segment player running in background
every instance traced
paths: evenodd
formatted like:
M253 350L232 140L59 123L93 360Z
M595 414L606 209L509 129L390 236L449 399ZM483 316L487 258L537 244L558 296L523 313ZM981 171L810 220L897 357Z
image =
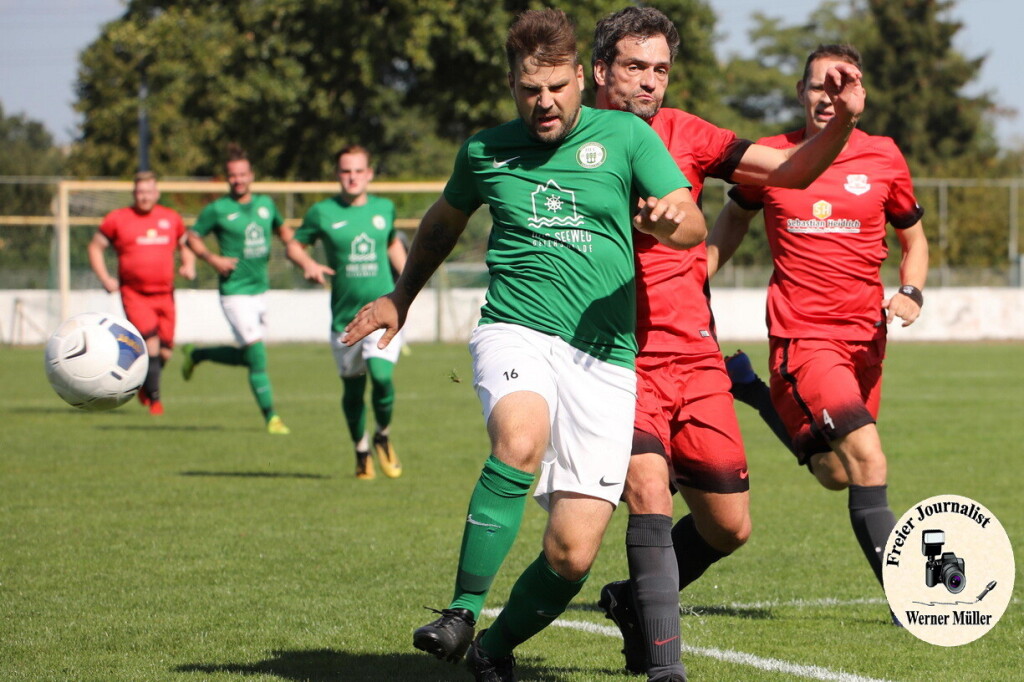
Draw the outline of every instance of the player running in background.
M687 182L654 132L634 116L582 107L583 69L577 58L575 29L562 11L524 11L511 26L506 44L510 86L520 118L474 135L462 147L443 195L425 214L394 292L365 307L347 329L346 343L353 344L375 329L385 328L384 345L398 332L414 297L452 249L475 209L488 203L493 223L487 258L490 281L480 323L471 338L475 387L482 402L492 449L469 502L452 602L437 620L414 631L413 645L440 658L457 661L469 647L468 663L478 682L515 680L513 649L555 620L583 586L625 482L635 399L635 292L631 224L676 248L688 248L705 237L704 218L689 193ZM518 533L527 494L537 477L536 498L549 514L541 555L519 576L506 605L493 624L473 640L474 627L492 582ZM635 218L634 192L647 199Z
M186 230L181 217L176 211L158 204L160 193L155 174L149 171L141 171L134 176L133 205L109 212L87 247L90 266L106 291L112 293L119 289L126 316L145 339L149 361L147 376L137 395L152 415L163 415L160 386L161 371L172 354L176 316L174 297L175 253L180 257L179 274L188 279L195 279L195 255L185 246ZM118 261L118 278L109 275L104 259L104 252L112 245Z
M602 588L600 606L623 632L627 668L655 680L681 679L685 675L680 659L678 592L699 577L713 563L743 545L751 531L747 464L710 307L704 243L684 251L670 250L645 234L634 237L638 285L637 406L631 457L624 498L630 510L626 541L631 580L611 583ZM679 42L678 30L664 14L653 8L628 7L599 21L595 32L593 62L598 107L630 112L651 123L690 182L694 199L698 200L707 175L735 182L801 187L811 182L840 152L864 105L858 70L844 66L834 73L828 85L838 97L839 112L827 131L801 149L782 150L754 144L685 111L661 107ZM691 511L672 527L672 487L679 491Z
M371 399L376 425L372 443L383 473L392 479L400 476L403 468L390 442L390 427L395 396L393 373L401 348L401 336L382 350L377 345L385 331L379 329L354 346L346 346L341 340L345 325L354 318L362 306L394 289L393 269L400 275L405 263L406 251L394 228L395 207L390 200L368 194L368 186L374 177L369 153L364 147L353 145L342 149L335 157L337 174L341 187L340 195L316 203L308 211L287 248L287 257L303 270L306 279L322 284L331 279L331 322L330 341L338 371L343 383L342 409L355 449L357 479L374 479L375 473L366 426L366 387L368 374L371 382ZM327 266L316 262L304 249L318 241L324 244Z
M881 551L896 520L887 502L887 464L875 423L880 403L881 378L888 323L899 317L904 327L914 322L920 314L928 265L928 246L920 219L924 213L915 198L907 163L891 138L870 135L857 130L833 164L805 190L765 188L746 185L734 187L708 241L708 266L711 276L732 256L757 212L763 209L774 269L768 288L767 308L771 375L771 400L788 431L796 456L828 490L848 490L849 514L854 533L879 582L883 579ZM822 45L809 55L796 91L805 113L805 128L759 141L763 144L785 150L819 136L839 112L826 83L829 70L843 64L860 65L859 51L848 45ZM879 272L887 251L886 222L893 224L902 250L900 291L886 300Z
M211 265L218 272L221 307L239 345L198 348L189 343L183 347L185 359L181 370L186 381L191 380L196 364L207 361L247 368L250 388L265 419L268 434L285 435L290 432L275 410L271 383L267 371L267 360L264 340L266 333L266 306L265 293L269 287L268 266L271 248L271 232L276 233L286 245L291 237L291 230L285 226L273 200L269 196L252 194L250 187L254 177L250 163L243 149L233 145L229 149L226 166L229 195L216 200L204 208L189 234L188 244L198 257ZM210 251L202 239L212 233L219 247L219 255Z

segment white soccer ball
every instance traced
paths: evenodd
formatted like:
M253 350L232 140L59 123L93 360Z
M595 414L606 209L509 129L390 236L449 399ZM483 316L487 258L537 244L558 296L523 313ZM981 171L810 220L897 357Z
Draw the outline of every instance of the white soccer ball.
M58 395L72 406L91 411L112 409L130 400L137 392L146 378L149 360L144 340L135 327L126 320L111 315L98 313L83 313L67 319L48 340L45 350L45 368L49 382Z

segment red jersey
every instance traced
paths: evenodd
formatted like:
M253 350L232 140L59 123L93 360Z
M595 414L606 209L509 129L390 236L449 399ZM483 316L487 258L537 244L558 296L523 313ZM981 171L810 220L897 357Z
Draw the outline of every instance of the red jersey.
M804 190L739 185L730 191L730 198L747 210L764 209L766 230L775 268L768 287L767 318L770 336L785 338L832 339L866 342L886 333L882 303L885 295L878 271L887 254L885 239L887 221L899 230L915 225L924 213L914 196L908 165L892 139L854 130L844 150L821 176ZM784 149L800 144L804 137L803 130L759 140L759 144Z
M650 235L634 232L638 308L637 341L641 352L673 352L695 354L718 350L710 304L705 247L703 243L681 252L663 245ZM658 133L681 170L691 183L694 200L699 202L704 181L707 176L729 179L751 142L737 137L733 132L716 126L698 117L678 109L662 108L651 121L652 128Z
M148 214L139 213L134 207L125 207L111 212L104 219L99 230L112 244L118 256L118 275L121 287L129 287L140 293L153 294L171 292L173 288L175 265L174 253L185 232L185 226L181 217L176 211L157 204Z

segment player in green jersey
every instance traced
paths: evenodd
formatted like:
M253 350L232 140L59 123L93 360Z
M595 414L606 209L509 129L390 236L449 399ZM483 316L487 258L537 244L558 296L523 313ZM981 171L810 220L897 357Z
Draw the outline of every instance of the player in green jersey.
M342 408L356 450L356 477L363 480L375 477L366 425L365 393L368 373L371 385L371 400L377 428L372 441L382 472L391 479L400 476L403 469L390 441L390 428L395 392L392 376L401 346L399 341L381 350L376 345L383 333L380 329L355 346L347 346L339 340L346 323L352 319L363 305L393 290L392 266L399 274L405 265L406 251L394 228L395 207L389 199L368 195L368 186L374 176L369 152L361 146L351 145L338 152L335 159L341 190L339 195L316 203L310 208L287 248L288 258L302 269L306 279L322 284L331 279L331 304L332 318L330 339L339 374L343 383ZM318 241L323 242L328 265L317 263L304 249Z
M474 135L462 146L444 193L423 217L395 291L365 306L346 328L345 342L353 345L375 329L386 329L379 345L385 347L401 327L413 299L454 246L470 216L481 204L489 204L493 227L487 257L490 282L480 324L473 332L474 383L483 407L492 449L470 500L452 601L438 619L414 632L413 645L444 660L458 661L468 649L468 665L478 681L515 681L513 649L551 623L582 588L623 488L629 456L635 398L636 308L632 245L633 226L675 248L690 248L707 234L703 219L688 190L690 186L655 133L640 119L624 112L595 110L581 105L584 75L577 56L575 29L561 10L525 11L511 26L506 44L509 84L520 118ZM506 605L492 626L473 640L474 628L491 584L518 531L528 491L537 479L536 499L550 513L541 554L518 578Z
M272 231L286 244L291 240L291 230L286 226L272 199L264 195L252 194L250 187L254 178L250 162L242 149L232 146L229 150L226 168L230 193L205 207L189 234L188 244L198 258L210 264L218 272L221 307L239 345L197 348L192 344L183 345L185 358L181 371L186 381L191 379L196 364L207 360L223 364L247 367L250 386L258 405L264 416L268 434L285 435L290 432L275 410L271 383L268 375L264 338L266 334L266 310L265 293L269 287L268 266ZM220 253L214 253L207 248L202 238L209 234L215 237Z

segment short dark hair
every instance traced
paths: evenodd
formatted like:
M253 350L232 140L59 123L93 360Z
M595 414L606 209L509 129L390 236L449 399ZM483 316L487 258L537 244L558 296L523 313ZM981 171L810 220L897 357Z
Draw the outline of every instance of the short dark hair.
M540 64L546 66L559 66L569 63L574 65L578 63L577 39L574 24L562 10L552 9L528 10L518 16L509 29L506 42L506 55L510 71L515 72L526 57L532 57Z
M230 162L244 160L248 161L249 160L246 152L238 143L229 143L226 152L226 162Z
M829 58L851 64L859 69L861 68L861 54L852 44L819 44L817 48L811 52L806 61L801 81L805 82L809 75L811 64L818 59Z
M624 38L628 36L647 38L660 35L664 36L670 50L670 60L674 62L680 42L678 31L672 21L662 12L652 7L639 7L631 6L609 15L599 21L595 29L592 58L592 65L599 60L611 66L618 54L617 44Z
M336 167L340 160L341 156L348 154L362 154L366 156L368 166L372 165L371 162L372 157L369 151L363 146L356 144L349 144L340 149L335 155L334 159Z

